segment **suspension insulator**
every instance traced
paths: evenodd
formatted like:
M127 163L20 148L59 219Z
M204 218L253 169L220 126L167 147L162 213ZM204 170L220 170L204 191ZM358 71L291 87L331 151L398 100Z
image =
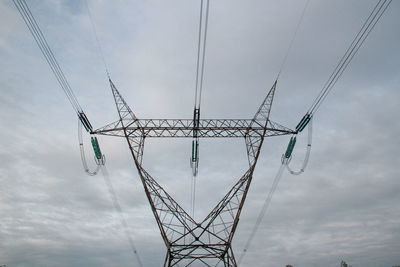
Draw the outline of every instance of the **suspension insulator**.
M103 159L103 156L101 152L97 138L98 137L91 137L91 141L92 145L95 155L96 159L100 160Z
M91 124L85 114L86 113L81 112L80 111L78 116L82 124L85 128L88 133L89 131L89 133L93 131L92 125Z
M198 161L198 147L199 145L197 140L193 140L192 143L192 162L194 162Z
M198 132L200 116L200 108L196 108L194 109L193 122L193 138L197 138L198 136Z
M299 132L301 132L307 125L310 121L311 120L311 116L310 114L306 114L301 120L296 127L296 131Z
M285 154L285 158L288 158L286 159L290 158L296 143L296 137L291 137L291 138L286 151Z

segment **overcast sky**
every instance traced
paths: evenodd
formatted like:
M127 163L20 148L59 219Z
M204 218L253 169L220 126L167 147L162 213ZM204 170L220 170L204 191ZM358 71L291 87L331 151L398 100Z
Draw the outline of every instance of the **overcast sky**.
M302 176L292 176L286 172L275 194L268 212L243 262L242 267L260 266L337 267L343 259L354 267L389 267L400 264L400 138L399 108L400 90L400 1L394 0L314 118L313 147L308 170ZM101 176L87 177L81 166L77 136L77 118L11 0L0 0L0 7L0 266L137 266ZM112 79L139 118L191 118L194 101L195 71L199 1L176 0L164 1L114 1L88 0ZM209 30L202 107L202 118L251 118L273 83L306 1L216 0L210 3ZM324 1L311 0L279 81L271 115L272 120L293 128L306 111L375 4L377 0L346 0ZM84 1L50 0L27 0L79 101L96 129L116 119L117 114ZM137 248L146 267L162 266L165 249L125 141L111 137L99 137L100 144L107 158L107 167ZM206 140L200 141L200 167L197 190L196 219L200 220L219 200L247 167L244 139ZM147 140L143 164L184 208L189 208L191 140ZM265 142L233 244L235 252L239 256L277 171L289 137L272 137ZM291 166L298 169L304 155L306 136L303 132L295 151ZM89 146L89 135L84 139Z

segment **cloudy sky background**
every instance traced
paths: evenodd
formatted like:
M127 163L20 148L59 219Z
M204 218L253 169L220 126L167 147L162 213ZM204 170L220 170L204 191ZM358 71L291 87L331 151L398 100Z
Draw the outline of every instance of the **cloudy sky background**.
M400 200L399 143L400 56L398 45L400 41L400 1L393 2L315 117L313 150L307 172L300 176L284 175L265 218L242 266L338 266L342 258L355 267L388 267L400 264ZM77 136L77 118L11 0L1 0L0 5L0 124L0 265L15 266L137 266L101 176L89 177L82 171ZM93 1L88 1L113 81L139 118L191 118L194 99L195 70L199 1ZM306 1L241 1L211 0L202 113L202 118L251 118L274 81L304 5ZM275 121L293 128L308 108L375 4L376 0L354 1L311 1L279 82L271 117ZM100 127L118 118L85 5L83 1L29 0L29 5L86 113L95 127ZM145 266L161 266L166 252L124 139L100 137L101 147L107 158L107 167L132 234ZM198 179L197 220L205 215L244 171L247 165L244 140L202 140L200 144L200 172ZM190 140L147 140L144 161L145 166L184 208L189 208L190 170L189 166ZM266 140L233 244L238 257L241 252L278 168L289 137L275 137ZM293 161L293 168L300 166L305 149L306 133L300 137Z

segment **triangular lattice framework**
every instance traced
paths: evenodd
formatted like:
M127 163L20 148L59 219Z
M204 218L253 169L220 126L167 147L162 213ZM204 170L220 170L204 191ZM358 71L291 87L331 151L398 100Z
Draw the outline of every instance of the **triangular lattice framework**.
M249 163L249 169L242 175L221 200L202 221L197 222L172 198L142 166L144 142L147 137L192 137L194 126L193 121L183 119L179 120L141 120L136 117L110 79L110 84L119 116L119 120L103 127L94 133L100 134L125 137L127 141L154 216L156 220L167 250L164 266L237 266L231 245L239 219L252 179L255 166L265 137L280 135L293 134L293 131L269 120L269 118L276 87L276 81L253 118L248 120L230 120L226 119L206 120L200 120L196 128L198 138L211 137L242 137L245 141Z

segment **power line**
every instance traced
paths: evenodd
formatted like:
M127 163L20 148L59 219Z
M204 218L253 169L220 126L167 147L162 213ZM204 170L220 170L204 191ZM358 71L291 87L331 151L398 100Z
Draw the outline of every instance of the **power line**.
M319 108L327 96L348 66L375 26L389 6L392 0L379 0L359 31L342 57L332 73L324 85L321 91L315 99L312 104L307 113L311 115L315 113Z
M256 222L246 242L241 255L238 260L238 264L240 264L247 252L264 217L267 211L270 204L275 191L283 174L284 169L288 162L288 160L283 159L280 167L274 179L271 187L266 199L265 200L261 210L256 220ZM299 29L304 17L307 8L309 4L310 0L307 0L304 6L297 24L292 38L287 49L279 70L277 77L279 77L286 63L287 59L296 37ZM308 155L306 160L308 163Z
M282 154L282 163L274 179L271 187L258 216L251 232L246 242L241 255L240 255L238 263L241 263L253 240L258 230L261 223L267 212L271 202L274 194L281 179L285 168L293 175L298 175L303 173L308 163L311 150L312 136L312 119L308 125L308 138L306 154L301 168L299 171L293 171L289 166L290 161L291 157L287 158Z
M14 4L21 15L30 32L34 38L38 46L46 60L57 80L62 89L66 95L73 108L78 115L83 113L82 109L72 89L52 51L48 43L30 10L30 9L25 0L13 0Z
M110 78L110 74L108 68L105 58L103 50L99 39L95 25L93 19L89 6L88 2L89 1L85 0L85 4L87 9L88 15L89 18L92 26L92 28L94 35L98 48L103 64L105 68L106 73L108 78Z
M140 257L135 245L133 241L133 239L130 233L129 228L125 219L123 215L123 212L121 206L119 202L112 183L107 170L105 166L104 166L100 169L102 170L103 178L108 190L111 199L115 210L117 211L119 216L120 222L124 230L125 235L127 239L132 252L134 254L138 264L140 267L144 267Z
M303 20L306 10L309 4L310 0L307 0L302 11L300 18L297 24L292 38L290 42L287 50L285 54L284 58L282 62L278 73L278 77L279 77L286 63L287 59L292 47L295 40L301 24Z
M271 187L266 199L265 200L261 210L256 220L256 222L246 242L243 250L242 253L239 258L238 263L240 265L251 244L260 225L264 217L271 202L273 196L280 181L283 174L283 172L285 168L285 164L283 163L282 163L274 179Z
M379 20L390 4L392 0L379 0L378 2L357 34L341 59L335 69L314 101L307 113L302 119L296 127L296 132L301 132L308 123L312 121L313 116L343 73L353 58ZM242 254L239 259L239 264L242 261L264 217L271 202L272 198L282 176L285 165L292 174L296 175L302 173L307 165L311 148L312 129L311 122L309 125L309 135L306 156L304 160L303 165L300 171L296 172L290 169L288 165L291 158L291 153L294 147L297 133L291 140L288 147L287 152L290 151L287 157L285 154L282 159L282 163L274 180L270 190L265 200L262 208L258 216L255 224L244 247ZM285 56L284 63L286 58ZM289 47L290 50L291 45Z
M286 165L287 170L293 175L298 175L302 174L305 170L308 164L310 155L311 154L312 138L312 117L310 121L308 124L308 133L307 142L306 153L301 167L298 171L294 171L294 170L290 168L289 164L292 158L290 157Z
M199 157L199 149L198 151L199 144L198 131L200 116L200 112L201 100L203 88L204 74L206 53L207 35L208 28L209 8L209 0L201 0L198 35L197 48L196 76L195 93L195 99L193 117L193 131L192 150L192 154L190 162L192 170L191 193L191 199L190 204L192 213L190 214L194 217L195 204L196 186L196 179L198 171Z
M201 69L200 86L199 99L198 108L200 108L201 103L201 99L203 87L204 74L205 60L206 50L207 36L208 26L209 8L209 0L207 0L206 7L205 24L204 29L203 48L202 58L201 65Z
M202 26L203 2L203 0L201 0L200 12L199 25L198 36L197 55L196 69L195 88L195 101L194 105L195 109L197 107L197 103L199 78L200 61L201 47Z
M209 0L201 0L200 15L199 21L198 40L197 58L196 69L196 73L195 96L195 108L200 108L204 77L205 57L206 53L207 35L208 29L209 7ZM205 8L205 14L203 13Z
M92 131L91 125L83 111L72 89L52 51L48 43L36 21L25 0L13 0L14 4L21 15L24 21L51 69L61 87L78 116L81 121L78 130L78 136L82 161L85 171L90 175L95 175L99 169L100 164L94 172L88 170L83 144L82 133L82 125L84 125L87 131ZM103 165L102 171L104 180L106 184L112 200L114 208L118 213L120 217L120 221L126 235L132 251L136 257L138 264L142 267L143 265L138 254L126 222L123 216L121 207L117 198L107 171ZM108 71L103 55L103 59L108 75ZM101 51L101 47L95 32L95 34ZM91 15L88 7L89 16ZM93 21L92 24L94 28Z
M78 123L78 138L80 150L81 159L84 170L88 175L93 176L97 175L98 172L101 166L101 164L97 164L97 166L95 170L94 171L90 171L87 163L84 147L82 129L82 124L79 120ZM104 164L104 161L103 162Z

